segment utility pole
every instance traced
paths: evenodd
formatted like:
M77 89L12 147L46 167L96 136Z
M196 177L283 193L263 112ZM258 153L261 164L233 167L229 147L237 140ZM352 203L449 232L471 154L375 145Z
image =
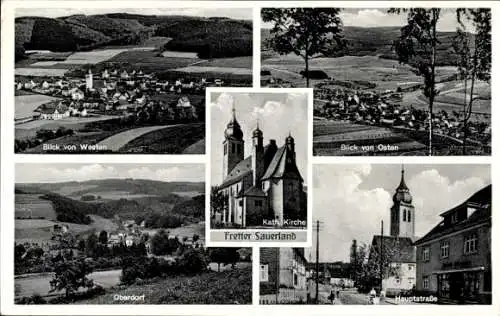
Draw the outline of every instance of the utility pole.
M381 231L380 256L379 265L380 263L380 291L382 291L383 270L383 256L384 240L383 221L382 219L381 221Z
M316 304L319 304L319 236L320 222L321 221L317 220L316 235L317 233L316 240L317 238L316 247L316 289L315 300Z

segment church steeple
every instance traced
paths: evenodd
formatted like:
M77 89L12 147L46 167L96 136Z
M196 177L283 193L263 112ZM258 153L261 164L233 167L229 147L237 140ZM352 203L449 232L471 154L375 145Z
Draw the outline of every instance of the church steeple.
M415 215L414 208L412 204L412 196L408 187L405 181L405 173L404 166L401 167L401 177L400 182L393 196L393 201L394 203L391 209L391 236L414 238L415 220Z
M224 135L223 148L224 152L223 167L223 176L226 177L238 163L244 159L244 147L243 132L239 123L236 118L236 113L234 103L232 109L232 116L230 120L227 125Z

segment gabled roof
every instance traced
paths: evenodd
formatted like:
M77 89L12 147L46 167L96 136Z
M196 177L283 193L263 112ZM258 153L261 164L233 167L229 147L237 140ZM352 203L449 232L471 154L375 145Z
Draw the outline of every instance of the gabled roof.
M293 178L297 178L303 181L299 171L295 163L287 163L287 159L289 155L293 155L290 151L286 150L285 146L278 148L278 149L264 175L261 180L272 178L281 178L286 177Z
M254 186L252 186L243 193L243 196L263 197L266 197L266 195L261 189Z
M251 156L250 156L245 159L239 162L230 172L221 185L220 188L223 188L233 184L239 181L252 172L251 165L252 167L252 161Z
M384 246L384 251L394 251L393 256L391 261L397 263L409 263L416 262L416 250L411 239L407 237L385 236L375 235L372 241L372 245L378 252L382 243Z
M479 204L479 206L483 206L483 208L479 208L468 218L451 225L446 225L445 219L442 220L424 236L415 242L416 245L420 244L460 230L482 223L491 223L491 184L490 184L470 197L466 201L455 207L441 214L442 217L445 217L451 213L461 208L464 208L471 204Z

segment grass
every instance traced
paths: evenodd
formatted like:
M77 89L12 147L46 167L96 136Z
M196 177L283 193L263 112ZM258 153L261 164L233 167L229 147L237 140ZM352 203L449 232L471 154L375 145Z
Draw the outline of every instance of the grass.
M201 66L218 67L243 68L252 68L252 57L250 56L245 56L245 57L223 58L213 59L203 63L198 64Z
M167 128L149 133L134 139L125 146L121 148L120 152L136 151L143 148L148 153L179 154L183 152L188 147L204 138L205 138L205 123L192 123L190 124L185 124L170 128Z
M134 285L124 288L118 287L101 296L92 299L76 302L79 304L251 304L252 298L252 270L250 266L244 268L221 272L206 272L199 275L191 276L185 276L169 277L163 280L144 285ZM127 301L118 301L114 300L114 295L144 295L146 300L133 302Z
M56 219L56 214L50 201L44 200L39 198L40 194L15 194L15 216L26 217L30 216L35 217L43 217L47 219Z
M156 51L125 51L109 59L104 63L109 63L130 64L132 69L140 69L147 73L152 72L163 71L186 66L198 61L198 59L186 58L174 58L157 56L158 52Z

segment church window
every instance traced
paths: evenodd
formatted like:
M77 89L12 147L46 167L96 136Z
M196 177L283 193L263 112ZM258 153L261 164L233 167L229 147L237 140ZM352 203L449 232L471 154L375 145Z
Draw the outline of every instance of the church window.
M241 199L239 202L239 206L242 207L243 206L243 202Z
M406 210L403 210L403 221L406 221Z
M262 200L255 200L255 206L258 207L262 207Z
M410 222L411 222L411 212L412 211L408 210L407 217L407 221Z
M227 153L227 144L228 143L224 144L224 155L228 154Z
M235 145L236 144L232 143L232 147L231 152L234 153L235 153Z
M261 264L260 267L260 281L263 282L268 282L268 265L266 264Z

